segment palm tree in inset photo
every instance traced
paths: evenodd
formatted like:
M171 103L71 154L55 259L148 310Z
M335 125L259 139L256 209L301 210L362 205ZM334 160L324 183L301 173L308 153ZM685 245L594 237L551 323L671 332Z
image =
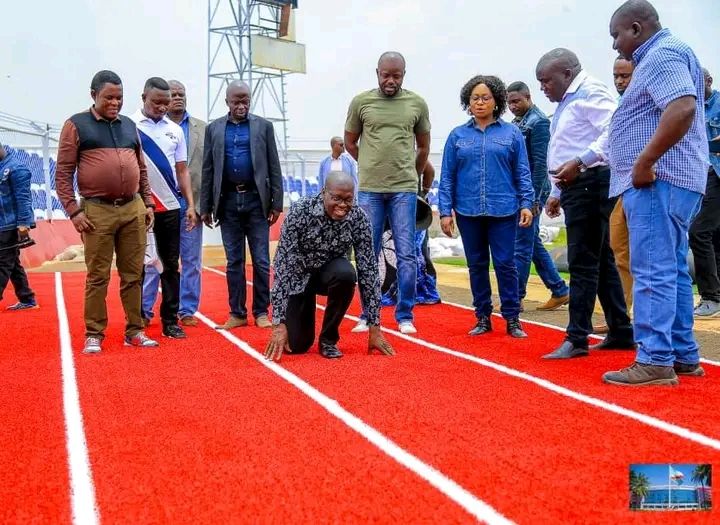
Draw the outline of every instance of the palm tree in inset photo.
M633 496L635 496L636 508L642 509L645 498L648 494L650 484L649 480L645 474L637 472L631 469L630 472L630 491ZM639 501L639 506L636 505Z
M706 485L711 486L711 464L701 464L697 465L692 473L692 481L701 483L703 497L702 506L705 507L710 503L706 500L706 494L705 489Z

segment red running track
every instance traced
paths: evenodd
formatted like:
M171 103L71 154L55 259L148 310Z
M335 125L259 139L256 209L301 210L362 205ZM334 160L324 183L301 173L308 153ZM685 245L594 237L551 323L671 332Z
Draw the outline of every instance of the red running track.
M216 522L471 523L475 519L443 493L384 453L293 386L209 327L188 328L189 339L182 341L161 340L161 348L144 350L120 346L123 321L115 280L109 293L110 325L102 354L94 356L81 355L83 332L81 302L85 274L64 274L62 279L67 302L80 397L99 514L102 522L163 523ZM684 408L701 402L700 392L714 400L718 390L715 369L704 379L685 381L676 389L625 390L601 385L595 371L612 363L627 364L632 353L603 354L550 367L537 358L563 337L560 331L528 326L529 342L509 341L496 321L498 332L480 341L463 335L472 321L472 312L444 305L416 309L420 341L388 335L399 354L393 358L366 354L366 335L349 333L351 319L343 324L343 360L324 361L314 348L307 356L284 356L282 366L510 519L522 523L560 523L677 522L678 514L628 512L628 464L645 462L718 463L720 451L557 393L475 362L428 348L425 341L504 364L577 391L717 437L716 414L707 408L686 416ZM16 419L11 436L59 443L42 457L43 477L48 464L54 464L58 480L51 498L31 494L0 496L8 521L66 522L70 517L56 312L46 305L37 321L51 329L25 346L55 365L34 372L35 384L56 386L47 392L42 414L33 413L30 396L0 394ZM202 313L218 323L227 316L225 278L205 271ZM248 327L232 333L261 352L270 332ZM24 467L2 451L3 479L22 479ZM32 281L42 292L42 302L54 303L52 277ZM695 523L712 523L717 511L681 515ZM21 329L7 335L2 324L5 342L23 336ZM9 351L7 360L24 359L17 350ZM653 397L678 406L660 408ZM391 329L392 308L382 313ZM159 326L150 326L148 334L159 338Z
M365 356L365 335L348 333L354 322L346 321L342 341L345 358L329 364L315 353L305 356L285 356L283 365L335 399L406 448L431 463L510 518L523 522L614 522L631 519L636 515L627 511L628 494L617 487L626 487L629 463L677 461L685 457L690 462L706 462L720 457L717 449L708 448L626 418L563 397L536 386L460 359L436 352L394 336L389 337L399 353L395 358ZM456 325L438 329L438 316L435 307L420 308L430 316L418 319L418 328L425 339L441 338ZM202 303L207 316L224 320L227 307L221 293ZM486 341L486 350L497 354L508 349L509 338L495 334L495 342ZM249 333L241 337L260 350L268 335ZM531 327L535 336L545 331L547 338L557 338L561 333L544 327ZM384 309L383 318L393 315L391 309ZM443 306L446 314L458 308ZM504 482L510 472L514 483ZM455 348L467 349L467 342ZM542 518L534 515L542 508Z
M31 278L40 309L9 313L6 308L16 300L11 289L5 291L5 300L0 302L0 374L0 481L0 523L69 523L71 518L67 458L63 406L59 335L53 274L33 274Z

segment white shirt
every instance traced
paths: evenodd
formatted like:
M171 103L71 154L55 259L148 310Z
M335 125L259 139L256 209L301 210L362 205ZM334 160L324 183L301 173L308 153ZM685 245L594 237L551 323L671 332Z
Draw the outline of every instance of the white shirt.
M339 157L336 159L332 159L331 162L331 171L343 171L342 159Z
M176 162L187 162L187 146L182 128L166 116L157 122L145 116L140 109L130 117L136 124L140 136L147 168L148 178L157 212L175 210L180 208L179 200L181 196L177 183L176 170Z
M581 71L567 89L555 112L551 124L551 136L548 147L547 165L549 170L555 170L569 160L579 157L587 167L606 166L608 156L607 152L608 132L611 119L617 107L616 97L605 84ZM552 187L551 196L559 197L561 191L555 184L551 176Z

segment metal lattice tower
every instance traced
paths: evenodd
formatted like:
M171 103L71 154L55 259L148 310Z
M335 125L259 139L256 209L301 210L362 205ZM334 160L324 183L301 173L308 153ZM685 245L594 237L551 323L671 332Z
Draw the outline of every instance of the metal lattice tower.
M208 0L208 83L207 116L209 121L222 115L227 111L224 101L226 87L234 80L244 80L250 87L252 97L251 110L274 123L278 148L284 157L287 150L288 137L286 83L286 73L280 69L258 66L253 64L253 36L258 35L271 38L279 38L280 34L281 6L279 2L268 0Z

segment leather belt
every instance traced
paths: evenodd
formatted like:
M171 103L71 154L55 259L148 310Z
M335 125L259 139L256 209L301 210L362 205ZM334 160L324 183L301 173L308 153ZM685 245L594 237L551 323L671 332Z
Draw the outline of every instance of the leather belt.
M256 190L256 186L253 184L227 184L226 187L227 191L230 191L239 193L243 193L252 191Z
M85 198L86 201L103 204L110 205L116 207L120 207L125 205L135 200L135 195L128 197L123 197L115 199L106 198L102 197L89 197Z

